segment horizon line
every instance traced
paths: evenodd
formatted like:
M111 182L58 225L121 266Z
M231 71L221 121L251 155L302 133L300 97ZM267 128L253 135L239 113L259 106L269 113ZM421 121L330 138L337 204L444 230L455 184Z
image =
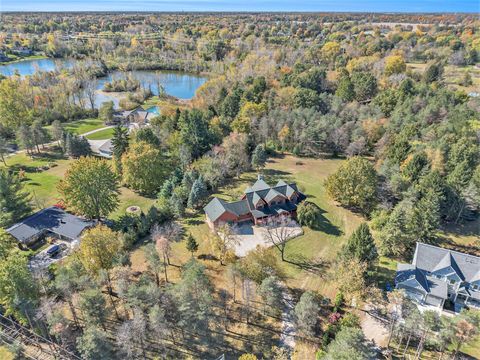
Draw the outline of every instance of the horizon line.
M469 15L478 13L478 11L397 11L359 11L355 10L347 11L339 10L335 11L309 10L290 10L286 11L282 10L257 10L253 11L245 10L240 11L232 10L174 10L169 11L153 10L62 10L54 11L32 10L2 10L0 14L11 13L39 13L43 14L76 13L135 13L143 14L162 13L171 14L188 13L235 14L254 14L258 13L285 14L353 14L427 14L431 15L436 14L440 15L447 14L467 14Z

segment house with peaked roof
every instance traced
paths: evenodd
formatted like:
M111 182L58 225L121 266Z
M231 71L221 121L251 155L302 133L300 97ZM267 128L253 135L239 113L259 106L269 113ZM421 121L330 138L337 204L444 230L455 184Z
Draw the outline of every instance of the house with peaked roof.
M228 202L222 199L215 197L203 208L206 214L206 220L211 229L226 224L240 223L246 221L251 221L256 225L260 225L264 224L270 219L282 216L296 217L297 204L305 199L305 195L301 193L295 183L287 183L281 179L275 186L271 186L264 181L263 177L259 175L257 181L250 187L246 189L240 200L232 202Z
M30 246L45 237L53 237L72 242L79 239L83 231L95 225L95 222L86 220L75 215L68 213L60 208L56 207L48 207L24 219L20 222L5 230L18 241L25 246Z
M428 305L443 309L446 300L450 300L454 304L456 309L467 307L480 308L480 257L421 243L417 243L415 254L411 264L398 264L395 282L396 288L405 290L406 295L421 305Z

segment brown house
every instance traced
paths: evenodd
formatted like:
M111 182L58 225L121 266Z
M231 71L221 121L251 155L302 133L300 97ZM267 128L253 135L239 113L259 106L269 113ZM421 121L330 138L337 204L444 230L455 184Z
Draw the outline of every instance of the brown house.
M273 187L267 184L259 174L258 180L250 187L246 189L241 199L234 202L229 202L215 197L205 206L206 220L211 229L226 224L231 224L240 223L246 221L251 221L256 225L262 225L269 219L287 215L293 218L296 217L297 204L306 198L298 189L295 183L287 184L285 181L281 180Z

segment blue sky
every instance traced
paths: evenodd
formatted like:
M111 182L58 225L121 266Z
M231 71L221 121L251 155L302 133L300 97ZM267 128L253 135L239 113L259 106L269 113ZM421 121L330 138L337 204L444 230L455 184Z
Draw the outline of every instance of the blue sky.
M473 13L480 12L480 0L335 0L255 0L251 1L239 0L102 0L0 0L0 11L309 11L372 12L468 12Z

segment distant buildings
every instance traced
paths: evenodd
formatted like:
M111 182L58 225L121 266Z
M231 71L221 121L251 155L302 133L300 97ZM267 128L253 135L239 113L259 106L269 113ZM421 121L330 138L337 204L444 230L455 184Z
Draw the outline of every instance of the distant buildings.
M64 240L71 241L75 241L79 239L84 230L95 225L94 222L85 220L79 217L66 212L59 208L55 207L51 207L42 210L28 217L22 221L10 227L6 231L22 244L26 246L30 246L47 237L53 237Z
M140 106L132 110L125 110L115 111L113 117L112 124L131 124L136 123L140 127L149 123L151 119L159 115L159 109L155 106L145 109Z
M418 242L412 264L398 264L397 273L395 280L396 288L405 290L407 295L417 303L443 309L446 301L451 301L455 309L458 310L466 306L480 309L480 257L470 255Z
M256 225L264 224L268 219L286 215L292 217L296 217L297 204L306 198L298 189L295 183L288 184L281 179L273 188L264 181L262 176L259 175L257 181L250 187L245 190L244 194L240 200L233 202L228 202L215 197L205 206L206 220L209 226L213 229L226 223L231 224L246 221L251 221Z

